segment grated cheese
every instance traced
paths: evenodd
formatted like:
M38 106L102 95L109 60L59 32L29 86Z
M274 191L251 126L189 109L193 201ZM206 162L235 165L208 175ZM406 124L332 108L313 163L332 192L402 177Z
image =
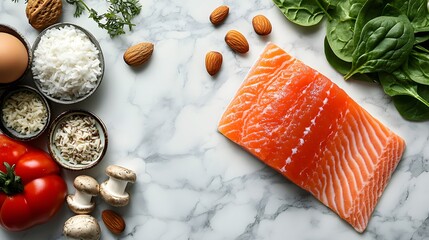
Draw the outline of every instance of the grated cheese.
M42 91L52 97L63 100L72 100L84 96L96 87L101 71L100 60L98 55L99 51L86 34L73 26L67 26L49 29L41 38L39 43L34 52L34 58L32 67L34 78L38 80Z
M19 133L24 135L28 135L36 133L43 129L47 122L47 109L38 95L32 92L28 91L20 91L10 96L6 99L2 109L3 120L7 128L14 130Z
M64 159L74 165L79 164L88 165L99 157L104 147L104 144L101 140L99 131L95 124L95 119L89 116L79 115L71 116L62 122L59 127L54 136L54 143L57 148Z

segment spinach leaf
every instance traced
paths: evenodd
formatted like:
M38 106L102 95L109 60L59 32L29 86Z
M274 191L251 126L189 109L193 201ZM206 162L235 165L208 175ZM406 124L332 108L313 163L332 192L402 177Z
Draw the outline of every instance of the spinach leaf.
M329 13L332 18L328 20L327 27L327 39L332 50L338 58L344 61L348 62L352 62L352 54L355 47L353 41L354 29L356 18L360 9L363 6L364 0L357 0L353 1L349 0L345 0L335 5L333 9Z
M329 64L337 71L343 75L347 74L350 71L352 64L341 59L335 54L330 46L330 45L326 36L324 42L324 48L325 56Z
M418 100L412 97L403 95L404 96L398 96L392 97L393 101L394 104L397 110L404 119L411 121L420 121L429 120L429 108Z
M351 2L350 11L350 16L355 19L357 18L359 13L363 7L367 0L352 0Z
M322 4L319 0L273 0L276 5L282 12L288 20L296 24L303 26L312 26L318 24L322 19L326 12Z
M389 3L385 5L382 11L382 16L391 16L396 17L404 14L400 9L393 5Z
M353 39L354 19L347 19L341 20L334 17L332 21L328 21L327 28L327 38L330 45L333 51L337 57L344 61L348 62L352 62L352 54L354 50Z
M400 71L396 71L392 74L384 72L380 72L379 75L380 82L386 94L392 97L395 106L397 110L403 118L412 121L418 121L429 120L429 86L423 85L410 81L404 73Z
M428 52L421 52L413 49L410 54L407 61L402 67L402 68L404 72L412 81L425 85L429 85L429 56Z
M354 46L357 46L363 28L366 23L375 18L382 15L382 11L385 5L385 0L367 0L363 5L358 14L355 22L354 31L353 42Z
M421 32L415 33L415 44L418 44L429 41L429 31L427 32Z
M419 101L427 107L429 112L429 95L427 91L421 91L425 94L423 98L419 93L418 87L421 86L422 89L427 89L426 88L414 82L410 81L403 77L404 75L400 74L396 74L396 75L385 72L379 72L379 79L385 93L390 96L394 97L395 96L410 96Z
M429 49L428 49L423 45L416 45L415 44L414 49L422 52L425 53L429 54Z
M358 44L353 53L352 69L345 76L345 80L357 73L363 73L385 71L392 72L403 64L406 60L414 44L414 35L413 28L407 17L403 16L398 17L380 16L371 20L363 27Z
M426 0L393 0L391 4L401 10L401 12L405 14L409 19L416 32L428 31L429 25L429 16L428 1Z
M324 47L325 56L329 64L338 72L343 75L345 75L351 68L351 64L352 63L341 60L332 50L328 42L326 37L325 36ZM353 79L369 82L373 82L378 80L378 76L370 76L366 74L354 74Z

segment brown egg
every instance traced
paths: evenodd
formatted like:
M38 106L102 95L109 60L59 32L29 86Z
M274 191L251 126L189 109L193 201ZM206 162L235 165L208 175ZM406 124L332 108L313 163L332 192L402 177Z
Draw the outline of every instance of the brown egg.
M19 79L25 72L28 65L28 55L27 50L25 46L19 39L12 35L4 32L0 32L0 83L9 83Z

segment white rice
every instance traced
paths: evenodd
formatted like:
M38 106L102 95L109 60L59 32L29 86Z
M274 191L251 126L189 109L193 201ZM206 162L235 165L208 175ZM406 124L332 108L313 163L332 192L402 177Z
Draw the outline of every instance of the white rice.
M3 120L8 128L12 129L19 133L24 135L28 135L36 133L41 131L47 123L47 110L41 99L36 94L29 91L22 91L16 93L12 95L6 99L2 110Z
M34 78L38 80L42 91L54 98L64 100L72 100L85 95L96 87L98 78L101 74L100 58L98 57L99 51L84 32L72 26L65 26L63 27L50 29L42 36L38 45L34 52L34 58L32 67Z

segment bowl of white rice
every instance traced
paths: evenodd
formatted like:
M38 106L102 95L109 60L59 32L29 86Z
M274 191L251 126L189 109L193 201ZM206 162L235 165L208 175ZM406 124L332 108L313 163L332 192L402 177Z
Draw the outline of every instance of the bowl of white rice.
M32 140L42 135L48 127L50 121L51 113L48 102L39 91L29 86L23 85L19 85L11 88L4 92L0 98L0 128L3 133L12 138L17 140L26 141Z
M58 23L47 28L40 33L33 45L32 52L33 59L31 68L35 85L46 98L54 102L64 104L72 104L83 101L93 94L101 83L104 73L104 57L100 45L94 36L85 29L77 25L69 23Z

